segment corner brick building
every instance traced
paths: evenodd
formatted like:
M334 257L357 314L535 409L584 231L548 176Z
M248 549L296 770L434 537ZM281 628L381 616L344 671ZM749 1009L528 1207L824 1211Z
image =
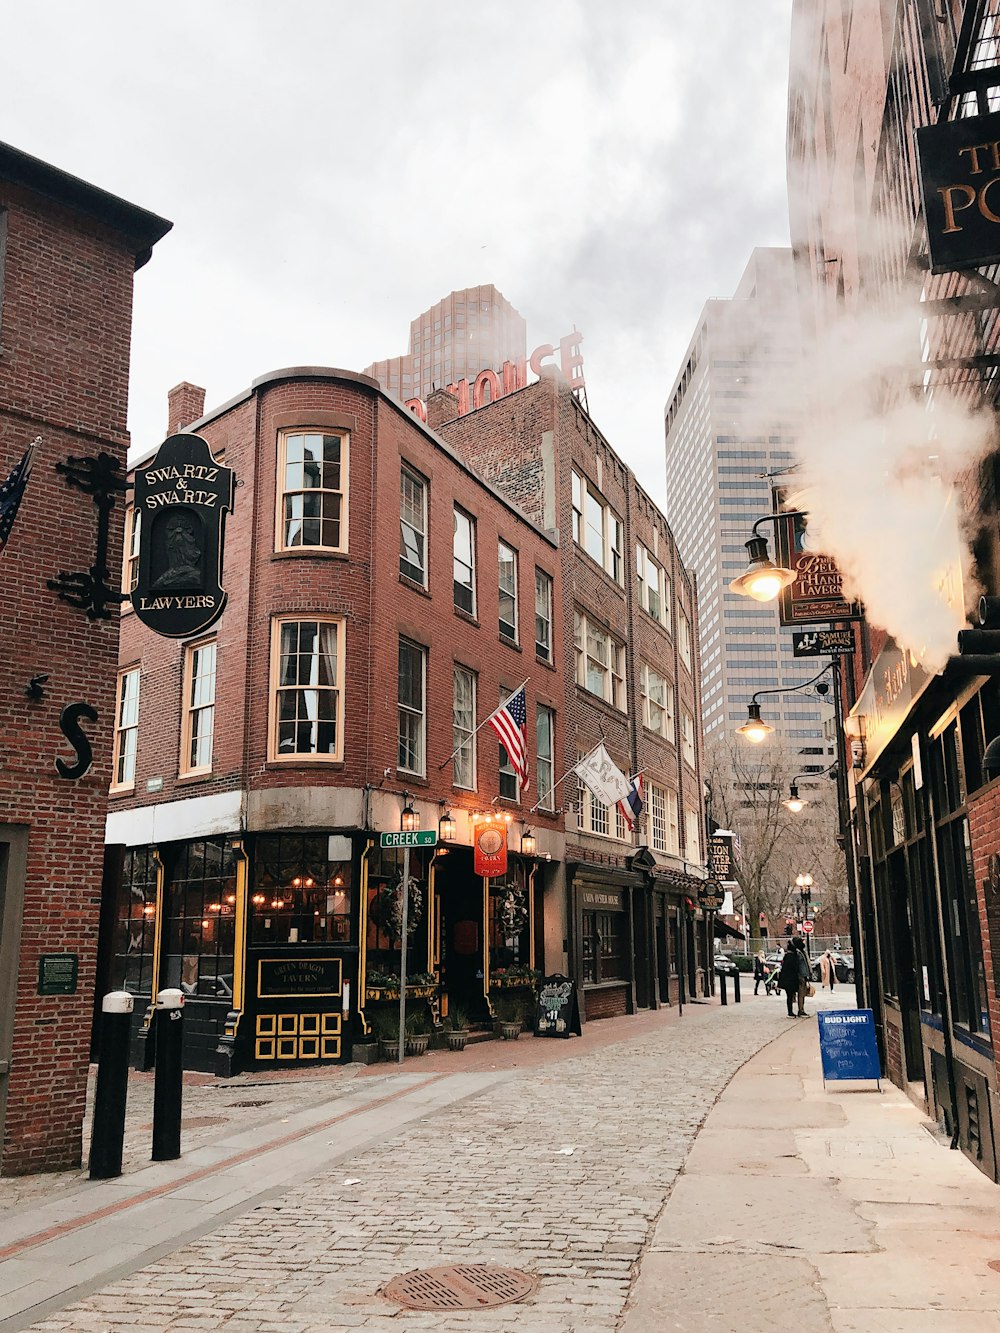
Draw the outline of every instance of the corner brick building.
M109 776L118 632L117 608L105 619L90 619L46 586L63 572L88 571L95 562L98 512L91 495L71 487L55 467L73 457L107 456L124 469L133 276L171 224L40 161L0 143L0 478L6 478L33 439L40 438L26 492L0 563L0 617L4 642L0 666L0 1173L13 1174L78 1166L91 1040L103 855L103 830ZM76 756L59 723L62 710L75 703L89 704L97 719L84 721L94 763L81 777L62 776L55 766L57 756L72 768ZM120 493L109 518L107 567L118 572L124 505Z

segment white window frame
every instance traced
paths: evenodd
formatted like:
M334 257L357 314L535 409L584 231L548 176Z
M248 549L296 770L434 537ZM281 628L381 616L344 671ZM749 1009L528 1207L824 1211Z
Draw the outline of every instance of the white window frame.
M683 610L678 610L678 652L685 666L690 670L692 666L692 646L690 621Z
M179 776L191 776L212 773L214 758L214 730L217 683L218 641L214 636L186 646L184 655L181 740ZM192 762L192 749L195 744L205 742L207 737L208 763L196 764ZM210 671L200 671L196 678L195 669L202 654L206 654L210 648L212 658ZM197 700L196 693L201 682L205 683L203 696Z
M129 504L126 511L121 591L129 596L135 589L138 581L139 546L141 535L141 524L142 512L140 507ZM123 610L132 610L131 601L127 600L122 604Z
M477 673L472 669L456 662L453 667L453 738L452 745L456 752L453 758L453 786L463 790L475 791L477 787L477 747L475 737L477 701ZM458 684L460 674L468 678L471 686L471 706L468 726L460 726L458 719ZM467 753L471 771L468 782L460 780L459 763Z
M640 688L642 703L642 723L645 728L666 739L672 739L673 719L673 688L669 681L645 662L641 664L640 681ZM654 697L654 690L658 686L662 686L662 703ZM654 708L659 710L660 716L659 726L654 723Z
M397 771L422 777L426 775L427 705L427 647L401 635L398 641L398 651L405 646L419 655L421 668L420 677L420 699L419 706L404 702L400 697L397 672ZM403 725L404 717L410 720L410 725L415 725L419 753L415 755L413 765L402 762Z
M133 791L135 787L141 680L141 667L137 664L119 671L116 688L115 722L111 792Z
M472 515L456 504L453 510L453 598L455 607L464 613L475 617L477 613L476 584L476 522ZM468 525L469 557L467 562L459 553L459 543L460 521ZM458 588L466 589L471 603L469 607L462 606L458 599ZM468 584L458 577L460 569L468 572Z
M536 566L535 571L535 646L536 656L548 663L553 663L553 577L544 570ZM539 637L539 629L544 626L545 637L544 644ZM543 604L541 614L538 606L541 593Z
M400 576L424 588L428 587L428 482L420 473L404 462L400 470ZM419 514L412 517L404 517L404 503L409 503L404 488L407 481L412 485L419 488L420 497ZM405 545L403 536L404 528L411 533L419 550L421 566L403 556ZM410 572L410 568L420 569L419 577ZM422 527L417 527L414 519L418 519ZM409 568L403 569L404 557Z
M536 774L538 802L539 809L550 811L555 810L555 799L553 787L555 780L555 738L556 714L554 709L539 703L536 707ZM542 748L542 719L547 719L549 753L544 755ZM543 780L543 774L547 767L548 777Z
M693 769L696 765L696 756L694 722L693 716L685 710L682 710L682 751L684 759Z
M608 630L589 620L586 613L574 609L574 643L577 684L591 693L623 712L627 711L625 687L626 651L624 643L619 640ZM603 687L600 691L590 688L588 666L591 662L595 663L603 682ZM606 641L608 648L606 661L591 650L602 639Z
M637 573L640 605L658 623L669 629L670 622L668 596L669 580L663 567L642 543L638 543L636 548L637 558ZM653 581L656 585L655 595L659 603L659 611L654 610L649 604Z
M702 859L699 815L694 810L685 809L685 859L695 864L702 864Z
M632 836L621 812L616 803L613 810L594 795L582 780L578 779L577 826L580 831L596 837L618 842L629 842ZM584 758L583 752L578 752L578 758Z
M645 784L649 802L649 827L650 845L653 851L665 855L679 856L679 836L677 795L672 789L648 780Z
M348 552L349 432L306 424L281 430L278 434L277 463L275 550L311 553L318 551ZM290 465L287 456L289 440L299 437L328 437L337 439L340 445L339 486L287 487L287 469ZM287 541L287 524L298 522L302 533L303 515L286 517L286 497L298 495L335 496L339 503L339 541L335 544L320 542ZM320 517L320 534L322 538L324 518Z
M302 764L342 762L344 746L344 669L346 650L346 618L300 613L276 616L272 619L269 704L268 762ZM334 750L321 753L314 751L279 751L280 696L284 691L333 693L335 699ZM333 683L320 685L318 681L281 683L282 633L284 626L293 624L323 626L330 625L336 627L334 677ZM319 661L318 654L313 654L314 660Z
M624 529L622 521L598 490L581 474L573 470L572 477L573 536L576 543L621 586L624 586ZM590 548L588 537L592 531L600 544L601 554L599 558ZM591 505L597 510L597 523L592 522Z
M519 561L518 551L501 538L498 542L498 591L501 598L505 596L511 598L513 603L513 635L508 632L504 625L511 623L504 620L502 613L498 609L498 627L502 637L514 643L519 643L519 600L518 595ZM504 563L503 552L510 553L513 570L513 588L504 588L502 574Z

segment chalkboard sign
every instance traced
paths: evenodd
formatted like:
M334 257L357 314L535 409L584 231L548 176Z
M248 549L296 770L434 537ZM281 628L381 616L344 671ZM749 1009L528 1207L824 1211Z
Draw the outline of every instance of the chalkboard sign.
M335 996L341 993L341 959L336 957L314 957L261 958L258 962L258 996L262 998L290 998L300 996Z
M818 1012L820 1048L824 1083L828 1080L881 1080L882 1074L876 1040L873 1014L870 1009Z
M571 1034L582 1035L576 982L561 974L554 974L543 978L538 988L534 1028L535 1036L568 1038Z
M78 954L43 954L39 958L37 994L42 995L70 995L76 993L78 976Z

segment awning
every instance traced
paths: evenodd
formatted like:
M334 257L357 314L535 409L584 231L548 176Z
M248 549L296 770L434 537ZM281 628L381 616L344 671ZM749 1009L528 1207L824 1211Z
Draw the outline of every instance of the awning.
M717 938L731 938L743 941L745 937L741 931L728 925L716 914L715 919L714 933Z

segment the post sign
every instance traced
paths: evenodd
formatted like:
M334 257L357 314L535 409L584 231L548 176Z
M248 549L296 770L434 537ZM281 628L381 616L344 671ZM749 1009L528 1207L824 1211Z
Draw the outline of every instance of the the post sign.
M156 633L168 637L187 637L208 628L223 612L227 597L221 586L225 515L233 509L234 472L215 461L208 443L200 436L184 433L171 436L162 443L154 460L136 469L134 484L135 515L140 527L137 585L132 594L132 604L138 618Z
M854 650L854 632L850 629L817 629L792 633L793 656L797 658L828 656L840 656L851 655Z
M708 850L708 865L712 878L726 884L736 884L735 864L734 834L726 830L717 830L709 837Z
M507 874L507 844L506 825L487 822L474 826L474 874L485 877L498 877Z
M702 883L698 891L698 904L704 911L718 911L725 904L726 892L721 882L715 879L709 879Z
M437 840L437 830L431 829L394 832L385 832L380 835L380 847L384 849L436 846Z
M916 133L922 195L929 242L931 272L939 273L976 268L1000 261L1000 112L958 119L919 128Z
M869 1009L840 1011L821 1011L817 1013L823 1080L881 1080L882 1074L876 1039L873 1012Z
M807 539L807 516L778 513L775 522L775 545L779 564L796 572L796 579L779 595L779 620L782 625L793 626L822 622L860 620L864 614L861 605L846 598L843 589L843 577L832 557L811 549ZM775 492L775 511L779 511L783 497L781 492Z

